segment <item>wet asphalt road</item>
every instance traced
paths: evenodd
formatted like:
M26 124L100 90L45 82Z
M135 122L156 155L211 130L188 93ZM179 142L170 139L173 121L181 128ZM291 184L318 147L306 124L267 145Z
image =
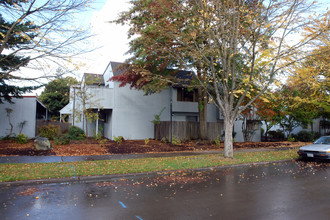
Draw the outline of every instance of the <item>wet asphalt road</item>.
M276 163L264 165L256 165L190 172L176 172L168 174L156 174L132 177L124 179L110 179L98 182L29 185L13 186L0 185L0 219L95 219L181 219L308 219L329 219L330 213L330 163L296 161L298 162L290 162Z

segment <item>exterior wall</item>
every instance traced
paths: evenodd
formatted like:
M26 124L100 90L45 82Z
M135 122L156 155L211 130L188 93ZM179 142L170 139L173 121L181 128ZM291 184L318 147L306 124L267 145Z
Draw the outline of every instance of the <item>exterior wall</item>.
M172 89L172 97L173 103L172 108L173 112L177 112L194 113L198 113L198 103L196 102L191 102L177 101L177 89L173 88L175 89Z
M310 124L306 127L304 128L300 126L299 126L292 131L292 134L296 134L300 132L301 131L307 131L318 132L323 133L320 130L320 119L314 119L312 124Z
M234 124L234 132L236 132L236 134L234 138L235 140L235 142L244 142L244 139L242 129L242 125L243 121L241 120L236 120ZM257 130L252 138L252 142L260 142L261 140L261 134L260 125L258 125L258 129Z
M187 121L186 116L198 116L198 103L196 102L189 102L177 101L177 89L173 89L172 91L173 107L173 113L174 111L173 120L176 121ZM212 104L208 104L207 107L207 121L210 122L217 122L217 110L216 106Z
M174 114L172 118L173 121L186 121L186 115L184 114Z
M241 126L242 126L242 122L241 120L239 121L235 121L234 126L234 132L236 132L236 134L234 138L235 140L235 142L243 142L244 140L242 131Z
M112 129L111 127L112 137L106 136L111 139L115 136L122 136L127 139L137 139L154 138L154 126L152 122L155 115L159 114L162 109L165 108L160 117L160 121L170 121L170 96L171 92L170 89L166 89L159 93L145 96L143 91L139 91L134 89L131 89L127 86L119 88L119 83L114 83L114 108L111 117ZM173 121L187 121L186 116L198 116L198 104L195 102L177 102L177 96L176 89L172 89L172 101ZM216 115L217 111L215 105L208 105L208 121L213 122L217 122Z
M1 117L0 124L0 137L3 137L9 135L10 127L6 111L6 108L9 108L13 110L11 114L11 121L13 125L13 136L18 135L20 130L19 125L22 121L26 121L26 122L21 133L25 134L30 138L35 137L36 115L36 102L37 102L35 97L25 97L21 99L12 98L13 104L6 102L0 105L0 113Z
M103 123L99 121L99 125L103 124L103 133L106 138L113 139L114 136L122 136L126 139L139 139L154 138L154 126L152 122L154 120L154 116L159 114L163 108L164 110L160 116L160 121L170 121L170 96L172 92L172 101L173 121L187 121L187 116L194 116L198 117L198 102L185 102L177 101L177 90L174 88L170 89L166 89L159 93L145 96L143 91L132 89L128 86L123 87L119 87L119 83L115 82L113 88L101 87L96 86L88 88L93 97L95 97L93 103L95 103L89 107L96 108L101 108L107 111L107 122ZM219 122L219 111L214 104L208 104L207 111L207 122ZM235 141L240 142L244 141L241 129L242 121L236 121L234 129L236 133ZM88 135L92 137L95 133L96 129L96 122L88 122ZM77 120L79 119L78 113L76 112L74 125L75 125L86 130L85 122ZM260 130L258 130L254 136L252 141L260 141ZM75 109L81 108L81 101L76 97ZM66 109L73 109L73 95L69 104L63 111Z
M321 134L319 135L327 135L327 131L326 130L321 128L320 126L321 118L318 118L313 120L313 123L308 125L307 128L304 128L300 126L296 127L292 132L292 134L296 134L300 132L301 131L308 131L317 132ZM279 125L275 125L270 129L271 131L276 130L282 130L282 129ZM264 122L261 123L263 123L262 127L265 129L266 125L265 127Z
M154 115L159 114L161 110L165 107L165 108L160 117L160 120L163 121L170 120L170 90L164 90L160 93L145 96L143 91L140 91L133 89L132 90L127 86L119 88L117 83L115 83L114 94L115 106L113 110L111 118L112 126L112 137L107 137L113 139L114 136L122 136L126 139L137 139L154 138L154 124L150 121L154 120Z
M114 82L110 81L108 81L113 75L113 71L111 65L111 63L109 63L109 64L105 70L103 74L104 82L105 82L105 86L108 88L114 88Z
M100 87L94 86L96 87L90 87L88 91L91 98L92 96L93 98L93 100L90 107L95 108L96 108L100 107L104 109L112 109L114 106L114 100L113 89L105 87Z
M114 106L114 96L113 94L114 90L110 88L102 86L89 86L87 90L88 95L87 96L91 100L87 100L87 107L95 109L112 109ZM83 106L82 105L82 101L79 97L74 95L74 90L77 95L78 89L77 87L75 90L72 87L70 90L70 100L69 104L62 109L60 114L67 114L69 111L71 115L70 114L69 122L73 125L77 126L86 131L86 124L85 126L86 121L83 121L82 110ZM87 122L88 136L93 137L96 131L96 122ZM104 127L102 132L104 132L106 126L107 131L104 135L109 138L112 136L107 136L110 128L108 123L104 123ZM76 109L74 118L75 119L73 123L73 109ZM99 121L99 125L103 125L102 121Z
M258 129L255 133L253 137L252 141L256 142L260 142L261 140L261 124L259 124L258 127Z
M145 96L143 91L132 89L128 86L122 87L119 88L119 83L114 83L114 89L100 88L95 89L96 94L100 94L100 98L111 104L106 104L104 109L112 109L112 112L108 116L108 122L104 124L104 136L112 140L114 136L122 136L126 139L137 139L154 138L154 126L151 120L154 120L154 116L160 113L160 112L164 107L164 110L160 116L160 121L170 121L170 89L166 89L159 93ZM177 90L172 88L172 99L173 121L187 121L187 116L198 116L198 104L195 102L181 102L177 101ZM208 104L207 113L207 122L218 122L218 110L215 105ZM236 134L235 141L240 142L244 141L241 129L242 120L235 123L235 130ZM93 136L95 132L95 122L89 125L89 135ZM259 129L253 137L253 141L260 141L261 135Z
M112 139L113 135L112 134L112 110L109 110L107 113L107 120L108 121L104 122L104 130L103 134L105 138L106 137L110 139Z
M173 98L173 112L181 112L194 113L198 113L198 103L196 102L186 102L176 101L176 96L174 100Z
M207 107L207 121L210 122L218 122L217 115L218 115L218 111L217 107L213 104L208 104Z
M159 114L163 108L164 110L160 116L160 121L170 121L170 102L172 93L172 121L187 121L187 116L198 116L198 102L185 102L177 101L177 88L165 89L159 93L145 96L143 91L139 91L134 89L130 89L130 86L120 87L118 82L107 82L113 75L112 65L109 64L103 74L105 86L91 86L89 90L91 94L95 97L93 103L88 107L95 108L101 108L107 111L108 119L103 124L103 133L106 138L113 139L114 136L122 136L126 139L137 139L154 138L154 125L152 122L155 118L154 116ZM208 104L207 111L207 122L219 122L219 111L214 104ZM243 141L241 128L238 122L235 128L237 133L236 141ZM88 130L89 136L95 135L96 123L88 123ZM74 125L83 128L84 122L77 120L78 116L76 112ZM61 110L73 109L73 97L72 95L69 105ZM75 109L81 108L80 100L76 98ZM255 135L254 139L260 142L260 135ZM71 89L71 94L74 92Z
M85 96L87 97L86 104L88 108L96 108L94 109L101 108L110 109L114 107L113 94L113 89L107 88L103 86L89 86L86 90L87 95ZM63 111L64 115L66 110L70 109L70 112L72 112L73 106L74 103L76 109L81 109L82 107L82 101L78 94L79 88L76 88L74 91L71 87L70 92L70 100L69 104L62 109L61 110L61 114Z

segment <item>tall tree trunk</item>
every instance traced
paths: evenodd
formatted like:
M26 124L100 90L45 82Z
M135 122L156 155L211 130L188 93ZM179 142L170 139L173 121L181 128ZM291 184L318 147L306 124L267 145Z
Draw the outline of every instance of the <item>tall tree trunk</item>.
M87 122L88 124L88 118L86 117L86 113L87 112L83 111L83 118L85 125L85 133L86 137L90 137L88 135L88 127Z
M224 145L224 156L226 157L233 158L233 124L234 124L232 120L225 118L224 121L225 136Z
M208 139L207 130L207 105L208 101L207 96L208 98L207 93L203 88L199 88L198 91L198 102L199 120L199 139L202 140L206 140Z

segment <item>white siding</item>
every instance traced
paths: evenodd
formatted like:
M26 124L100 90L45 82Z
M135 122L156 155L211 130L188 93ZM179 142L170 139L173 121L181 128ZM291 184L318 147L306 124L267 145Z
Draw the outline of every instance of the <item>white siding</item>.
M0 105L0 113L1 117L0 124L0 138L9 135L10 127L6 111L6 108L9 108L13 110L11 114L11 121L13 125L13 136L18 135L20 130L19 125L22 121L26 121L26 122L23 128L22 133L26 135L31 138L35 137L36 115L36 97L25 97L22 99L12 98L13 104L6 102Z
M154 138L154 124L150 121L154 120L154 115L158 114L165 106L165 109L161 115L161 120L166 121L170 120L170 108L169 104L170 96L169 98L170 92L169 90L165 90L160 93L147 96L145 96L143 91L140 91L133 89L132 90L127 86L119 88L117 83L115 83L115 90L114 94L115 106L112 113L112 136L122 136L127 139L137 139Z
M108 88L114 88L114 82L108 80L113 76L113 71L111 67L111 63L110 62L103 74L104 82L105 82L105 86Z
M100 87L94 86L96 87L90 87L88 90L93 100L91 102L92 108L97 108L99 107L105 109L112 109L114 106L114 100L113 89L104 87Z

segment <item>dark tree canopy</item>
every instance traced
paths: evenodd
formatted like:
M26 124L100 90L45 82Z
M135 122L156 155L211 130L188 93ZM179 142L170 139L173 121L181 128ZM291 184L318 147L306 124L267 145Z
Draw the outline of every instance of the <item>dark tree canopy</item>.
M23 93L28 92L35 88L30 86L28 87L21 87L8 84L8 80L9 81L15 78L11 75L6 73L20 66L26 66L29 61L29 57L23 56L18 55L14 53L7 54L0 54L0 104L5 100L11 102L11 96L18 97L22 95ZM5 42L6 33L13 26L14 22L10 22L5 20L0 13L0 41L2 45L4 41L4 48L11 50L18 50L26 45L31 43L36 35L32 30L36 27L30 21L20 23L13 27L12 34L8 36L8 40ZM12 6L14 3L18 3L22 1L0 1L0 4L8 5ZM18 33L26 33L24 35Z
M41 94L39 98L47 107L49 110L52 117L56 117L58 118L60 114L59 112L63 107L69 103L70 95L70 86L78 83L78 82L75 78L71 77L67 77L65 78L59 78L52 81L48 83L45 87L45 89Z

